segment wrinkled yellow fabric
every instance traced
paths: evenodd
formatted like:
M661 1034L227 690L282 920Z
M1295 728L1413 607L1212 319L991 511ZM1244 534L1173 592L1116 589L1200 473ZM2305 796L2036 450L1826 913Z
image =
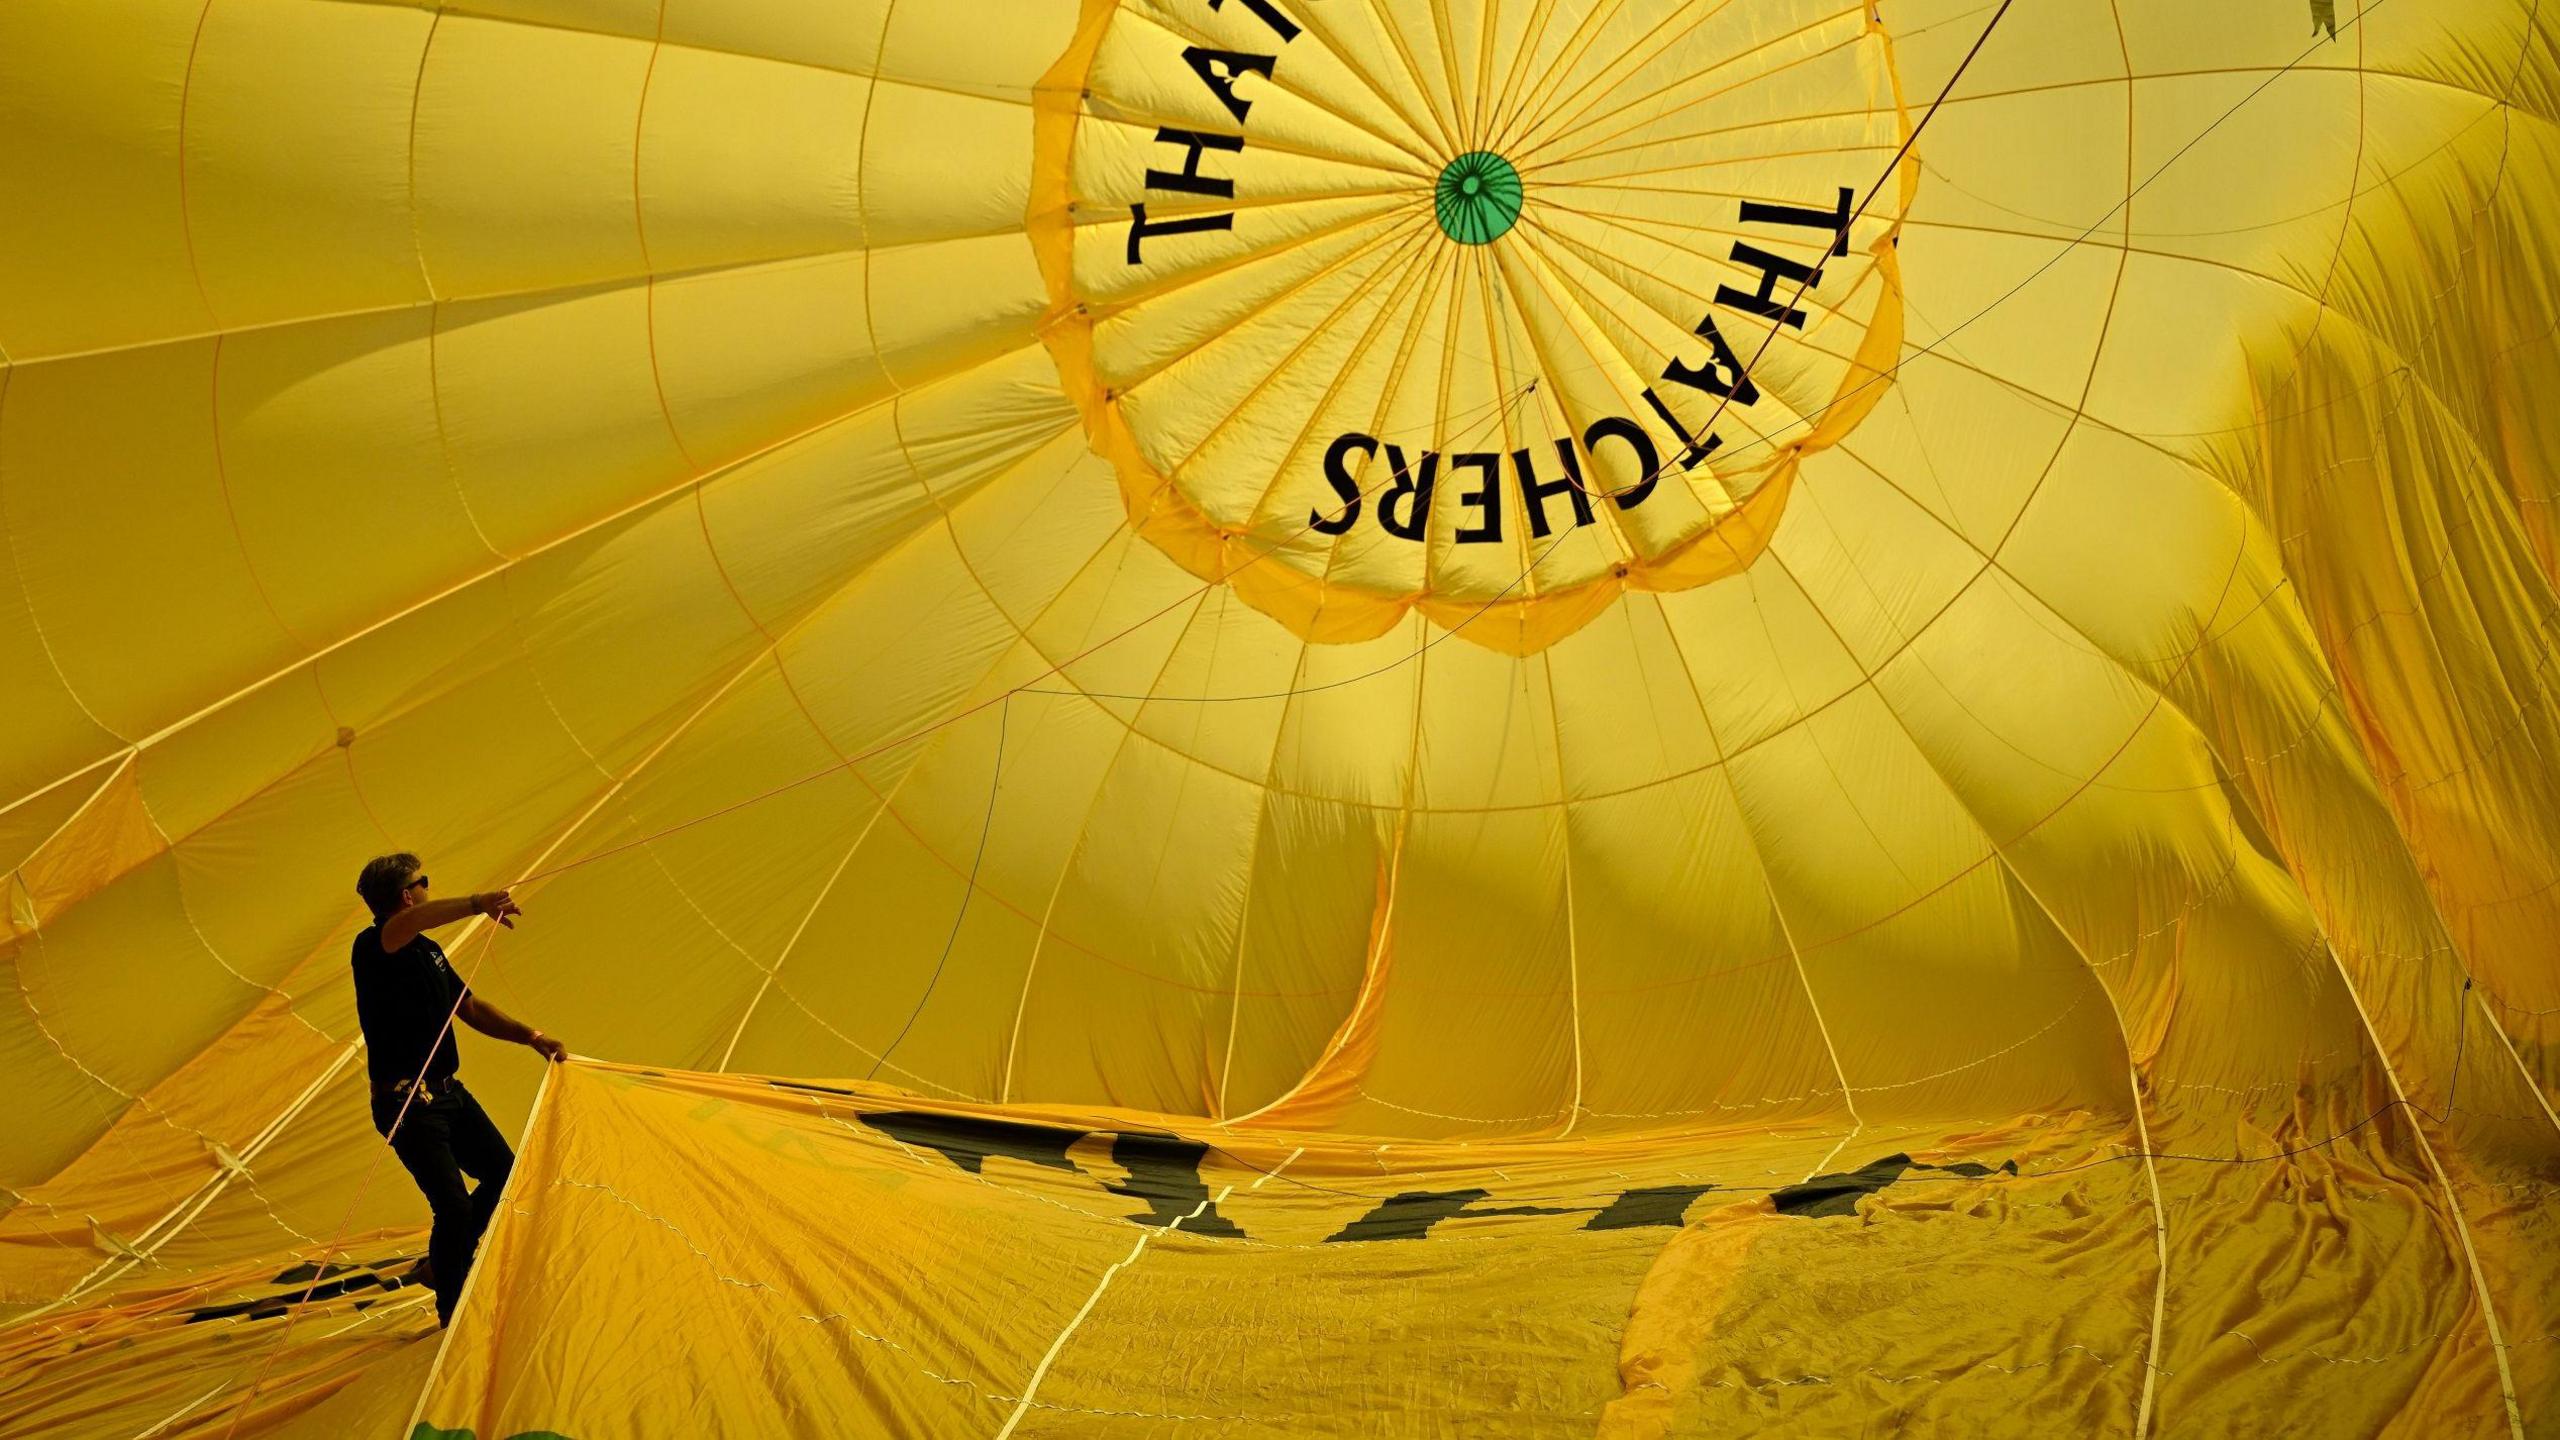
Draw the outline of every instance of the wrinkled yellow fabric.
M881 1086L578 1067L555 1076L520 1160L528 1201L491 1242L417 1418L439 1432L1077 1434L1101 1429L1281 1436L1370 1427L1448 1435L1846 1433L1886 1420L1926 1432L2114 1433L2134 1427L2150 1316L2151 1218L2142 1161L2085 1113L1996 1128L1679 1125L1577 1142L1384 1140L1094 1108L937 1103ZM2461 1288L2431 1283L2407 1243L2428 1222L2426 1176L2319 1160L2297 1172L2320 1196L2254 1220L2233 1206L2221 1242L2277 1256L2335 1224L2386 1242L2284 1270L2294 1303L2352 1313L2347 1296L2398 1287L2415 1303L2407 1313L2361 1317L2379 1357L2282 1353L2216 1380L2208 1411L2231 1433L2296 1427L2304 1390L2319 1388L2324 1433L2363 1433L2496 1409L2496 1379L2480 1348L2425 1341L2461 1313ZM2325 1395L2348 1358L2379 1368L2349 1394Z
M849 0L22 0L0 9L0 1148L0 1431L86 1435L907 1433L2508 1435L2560 1429L2560 708L2552 693L2560 442L2560 18L2525 0L2112 4L1753 0ZM346 957L365 857L416 850L447 893L517 881L524 928L447 934L479 990L601 1060L554 1075L461 1322L442 1346L406 1270L425 1212L368 1122ZM1056 1165L998 1154L973 1171L864 1118L905 1112L1082 1131ZM1453 230L1440 181L1481 152L1517 173L1519 208L1481 245ZM511 1134L535 1114L536 1064L467 1035L465 1072ZM1187 1145L1233 1236L1155 1212L1149 1146ZM1419 1235L1328 1239L1397 1195L1472 1192ZM1647 1224L1592 1225L1633 1191Z

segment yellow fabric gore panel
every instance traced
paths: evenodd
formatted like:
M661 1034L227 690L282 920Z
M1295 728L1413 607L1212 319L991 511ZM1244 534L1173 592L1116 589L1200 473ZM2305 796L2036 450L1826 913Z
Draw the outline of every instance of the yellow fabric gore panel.
M2522 2L1686 0L20 0L0 8L0 1078L0 1433L84 1437L914 1435L2507 1437L2560 1433L2560 261L2560 12ZM558 1069L463 1025L463 1071L521 1153L450 1331L416 1280L427 1210L376 1130L349 964L360 866L415 851L444 896L511 886L524 921L441 934L474 991L574 1048Z

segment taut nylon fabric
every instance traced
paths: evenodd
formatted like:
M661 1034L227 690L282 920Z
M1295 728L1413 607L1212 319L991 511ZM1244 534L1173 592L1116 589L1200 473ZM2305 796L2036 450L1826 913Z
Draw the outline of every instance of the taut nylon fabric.
M458 0L17 0L0 8L0 1170L0 1433L83 1436L1522 1435L2530 1436L2560 1433L2560 700L2553 688L2560 400L2560 13L2536 0ZM449 894L513 884L525 922L440 933L474 991L574 1047L563 1069L464 1033L462 1074L523 1152L452 1331L409 1283L427 1214L371 1125L346 958L363 861L409 850Z

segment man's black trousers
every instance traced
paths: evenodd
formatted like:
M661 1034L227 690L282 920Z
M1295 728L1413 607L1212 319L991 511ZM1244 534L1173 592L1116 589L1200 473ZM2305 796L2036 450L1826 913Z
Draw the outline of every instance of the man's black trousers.
M432 1103L411 1102L401 1116L402 1095L385 1092L374 1096L373 1120L427 1198L433 1215L428 1251L439 1318L449 1323L478 1241L496 1207L515 1158L510 1145L476 1101L455 1079L436 1085ZM465 1175L478 1181L476 1190L465 1186Z

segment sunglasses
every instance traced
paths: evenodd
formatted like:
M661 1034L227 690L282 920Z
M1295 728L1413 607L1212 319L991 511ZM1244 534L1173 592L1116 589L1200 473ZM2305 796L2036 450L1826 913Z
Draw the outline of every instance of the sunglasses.
M428 875L421 874L408 881L403 887L404 891L410 889L428 887L430 883Z

